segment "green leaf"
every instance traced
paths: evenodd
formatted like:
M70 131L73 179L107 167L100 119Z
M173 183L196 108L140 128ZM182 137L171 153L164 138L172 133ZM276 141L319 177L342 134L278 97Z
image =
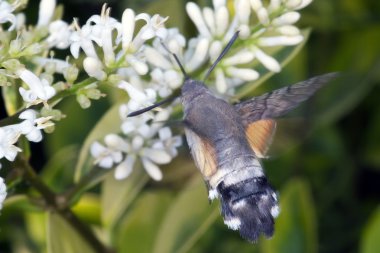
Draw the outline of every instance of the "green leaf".
M336 79L338 81L334 81L334 85L330 85L326 88L326 92L322 92L322 95L316 97L314 107L319 109L313 114L314 116L315 126L318 127L331 124L335 122L352 110L370 91L376 80L378 80L378 70L380 66L380 60L376 65L369 70L365 75L350 74L344 75Z
M360 252L363 253L378 253L380 249L380 239L379 241L380 235L380 206L373 214L368 223L365 227L363 231L362 238L361 237Z
M77 158L78 150L78 146L71 145L62 148L51 157L42 170L41 177L46 184L53 190L57 192L62 191L66 188L68 184L72 183L72 175L74 171L75 162Z
M77 203L72 207L72 211L83 221L87 223L95 224L99 225L100 223L100 213L101 215L100 206L100 202L99 198L97 194L90 193L86 193L81 196L81 197Z
M207 198L207 194L203 180L200 176L195 176L173 202L161 224L152 252L157 253L180 253L187 252L192 248L195 243L205 232L216 219L219 215L216 201L211 205L210 205Z
M109 173L106 178L102 184L101 205L102 210L101 217L103 225L109 228L113 228L115 224L117 224L122 215L126 210L141 190L146 183L148 182L149 178L145 172L142 168L136 166L133 172L127 179L123 180L116 180L113 173Z
M132 209L121 223L120 230L116 233L117 237L116 243L117 247L117 252L122 253L136 252L143 253L148 253L152 252L153 243L156 236L159 231L159 227L168 207L172 200L171 194L166 191L156 191L142 194L133 206Z
M84 252L89 253L94 252L91 246L86 243L82 238L82 236L75 231L71 226L56 213L49 212L46 216L47 216L47 253L57 253L80 252Z
M287 47L289 46L280 47L275 51L274 51L272 56L279 62L282 68L284 68L300 51L304 46L308 40L310 33L311 29L305 29L301 31L304 39L301 43L294 47ZM249 95L258 87L266 81L276 73L272 72L261 66L259 70L261 75L259 79L252 83L244 85L243 87L238 90L235 96L237 98L241 98Z
M77 181L93 166L89 161L89 153L90 147L93 142L97 140L103 139L106 134L112 133L116 133L120 131L120 127L121 121L119 115L119 108L120 104L116 104L107 111L107 112L98 122L87 137L81 149L75 171L75 176L74 180Z
M10 86L6 86L2 87L2 97L4 101L5 107L6 110L8 115L12 115L15 114L21 105L21 98L20 98L17 85L14 84Z
M40 249L44 248L44 245L46 245L46 226L41 226L42 223L43 225L46 218L46 213L44 212L25 212L24 216L26 225L27 233L33 239L34 243L38 245Z
M317 252L317 238L315 210L309 188L305 181L298 179L289 182L281 192L280 201L281 212L276 222L275 229L275 233L272 239L262 241L262 248L264 253L286 252L299 253L313 253Z

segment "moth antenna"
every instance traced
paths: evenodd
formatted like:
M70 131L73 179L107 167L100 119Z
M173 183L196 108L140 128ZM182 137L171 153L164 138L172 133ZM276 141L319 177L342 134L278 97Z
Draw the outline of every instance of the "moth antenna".
M189 77L180 61L177 55L176 54L171 52L166 46L162 40L161 39L161 44L166 51L173 56L176 62L180 68L180 69L183 74L185 78L185 80L189 79Z
M159 102L152 105L136 111L132 112L127 115L127 117L131 117L136 116L151 110L164 104L173 101L177 96L178 95L174 95L169 97L165 99L164 99Z
M203 80L204 82L207 79L216 66L224 56L229 50L238 37L239 33L239 31L236 31L221 53L210 68L209 69L206 74Z

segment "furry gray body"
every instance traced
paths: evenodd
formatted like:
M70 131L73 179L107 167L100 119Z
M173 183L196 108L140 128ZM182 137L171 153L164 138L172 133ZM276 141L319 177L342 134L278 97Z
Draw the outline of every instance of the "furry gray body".
M246 239L253 242L257 240L258 236L262 233L270 237L273 233L274 217L278 215L278 206L276 194L267 183L261 165L252 149L248 143L243 120L234 106L221 99L215 97L202 83L188 79L182 89L182 101L184 109L184 120L186 137L196 164L203 174L209 190L209 198L221 197L221 211L225 223L229 228L240 231L241 235ZM211 153L204 160L198 152ZM206 142L207 149L201 147ZM212 165L202 164L208 162Z

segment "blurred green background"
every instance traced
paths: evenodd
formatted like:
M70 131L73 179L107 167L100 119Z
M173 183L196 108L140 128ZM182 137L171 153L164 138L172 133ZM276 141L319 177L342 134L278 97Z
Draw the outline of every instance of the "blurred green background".
M102 184L83 196L74 210L82 219L98 228L99 236L106 242L115 246L121 252L224 252L349 253L353 252L370 253L380 253L380 36L380 1L370 0L316 0L303 11L298 27L312 29L311 36L303 49L280 73L273 76L254 93L259 93L303 80L315 75L340 70L343 76L321 91L308 103L303 105L297 114L302 116L302 124L293 118L280 123L278 136L274 141L274 156L263 162L268 178L279 192L282 212L277 220L275 236L269 240L263 239L256 245L249 244L224 226L218 210L218 202L209 205L200 173L195 168L189 156L187 146L181 150L181 155L171 164L164 167L164 181L159 183L148 181L146 175L137 168L131 178L121 182L115 182L110 175ZM32 162L53 189L63 191L72 181L77 155L89 133L112 103L112 97L94 103L90 109L81 110L74 99L63 102L61 108L68 117L58 124L54 134L47 136L42 144L33 146L35 152L42 152L46 155L32 156ZM71 244L75 234L68 235L72 231L53 214L47 214L34 209L20 196L5 207L0 217L0 252L46 252L46 242L50 243L47 252L85 252L81 246L64 249L64 245ZM194 36L195 29L185 15L185 1L173 0L162 0L128 1L108 1L112 9L112 16L120 19L123 10L128 7L140 12L157 13L170 16L167 27L178 27L187 37ZM100 12L103 1L67 0L58 2L65 5L64 19L69 22L74 16L83 22L90 16ZM39 1L30 1L27 17L30 23L35 23ZM15 196L26 189L28 185L20 185L10 193ZM202 5L210 5L210 1L197 1Z

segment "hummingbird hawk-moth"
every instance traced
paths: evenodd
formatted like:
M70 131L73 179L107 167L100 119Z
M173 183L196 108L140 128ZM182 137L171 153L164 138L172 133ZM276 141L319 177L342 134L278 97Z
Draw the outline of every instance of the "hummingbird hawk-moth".
M273 236L274 228L274 220L279 214L278 198L276 193L268 182L259 159L265 156L276 128L275 119L284 115L314 94L317 90L334 77L337 73L331 73L315 77L299 83L276 90L234 105L230 104L224 100L215 96L201 81L197 81L188 77L183 67L175 54L173 55L185 76L185 80L181 90L181 97L184 113L183 120L186 138L196 165L202 174L208 188L208 196L210 200L220 198L222 215L225 223L230 229L238 230L243 238L254 243L262 233L268 237ZM236 39L238 34L236 33L205 76L207 76L228 50ZM157 104L129 114L129 116L136 116L168 101L165 100Z

